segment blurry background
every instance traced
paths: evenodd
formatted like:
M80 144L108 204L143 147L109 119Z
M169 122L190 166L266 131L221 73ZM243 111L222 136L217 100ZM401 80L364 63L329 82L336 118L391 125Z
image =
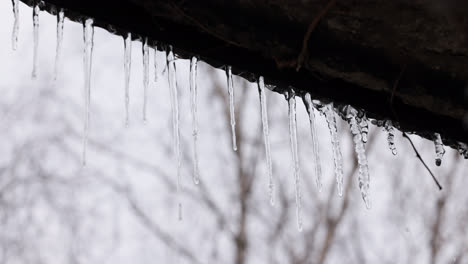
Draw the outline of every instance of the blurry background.
M56 18L44 12L40 14L39 68L37 80L31 80L33 50L32 9L20 3L20 29L18 50L13 52L10 44L13 19L11 1L0 2L0 170L0 263L326 263L468 263L468 222L467 163L448 147L441 167L436 167L434 146L432 142L412 136L416 146L445 189L439 191L405 139L398 132L396 139L398 155L393 156L387 146L386 133L371 125L369 142L366 146L371 176L372 209L366 209L357 186L356 161L348 125L339 119L339 130L345 170L345 191L343 197L337 196L329 132L324 117L316 113L324 188L318 193L313 172L312 145L307 114L302 102L298 100L298 131L304 230L299 233L296 227L294 188L288 132L287 103L282 95L268 92L268 102L276 205L269 206L268 180L260 118L260 109L256 84L235 77L238 152L232 152L225 73L200 62L198 77L199 154L201 183L195 186L192 181L192 138L189 93L189 61L177 60L181 123L183 221L177 221L176 164L173 155L171 113L164 53L157 53L159 80L152 78L148 96L148 123L142 123L143 81L141 41L133 41L130 99L130 126L125 128L123 39L99 28L95 29L92 86L91 126L86 168L81 163L83 120L83 25L66 20L61 65L57 81L53 80L56 39Z

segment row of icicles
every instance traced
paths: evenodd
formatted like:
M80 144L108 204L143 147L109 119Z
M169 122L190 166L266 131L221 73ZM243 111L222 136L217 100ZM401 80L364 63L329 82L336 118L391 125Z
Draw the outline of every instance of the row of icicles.
M343 161L340 146L335 109L332 103L328 104L322 104L317 101L313 101L310 94L306 93L302 98L309 116L312 143L314 172L318 189L322 188L320 159L314 112L314 109L325 116L331 137L333 160L338 193L341 197L343 193ZM347 105L337 109L349 124L353 137L358 163L358 180L361 194L367 208L372 207L369 195L370 178L365 148L367 142L368 126L368 120L364 112ZM171 45L166 48L168 79L172 112L173 136L177 168L178 219L182 220L182 206L180 198L180 177L181 161L178 93L176 75L176 60ZM91 76L94 30L93 19L87 18L83 24L84 48L84 75L85 83L84 88L85 110L82 161L86 166L86 154L90 121ZM297 225L299 230L302 230L301 196L296 117L296 94L293 88L284 93L289 107L289 131L295 190ZM197 110L197 65L198 59L195 55L190 62L190 103L192 119L193 153L193 183L199 184L199 169L197 143L198 133ZM274 205L274 182L270 149L267 102L266 101L264 77L259 77L257 82L260 100L261 118L264 140L268 178L268 190L270 203ZM125 103L125 122L128 126L129 118L129 94L131 63L132 36L129 32L124 38ZM232 136L232 149L237 152L237 146L235 130L234 87L231 66L226 66L227 90L229 95L230 113L230 121ZM149 54L148 37L143 40L143 66L144 70L143 79L144 86L143 121L146 122L147 91L149 86ZM58 66L60 62L64 23L64 10L60 9L57 15L57 38L54 78L57 79ZM37 78L37 55L39 32L39 4L33 6L34 46L32 78ZM13 0L14 23L12 37L12 45L14 51L17 47L19 24L19 17L18 0ZM394 127L391 121L387 120L377 125L383 126L388 135L388 145L393 155L397 154L394 139ZM436 164L439 166L445 152L440 134L435 133ZM155 59L154 68L158 67ZM156 69L155 82L158 78ZM155 56L158 51L155 47Z

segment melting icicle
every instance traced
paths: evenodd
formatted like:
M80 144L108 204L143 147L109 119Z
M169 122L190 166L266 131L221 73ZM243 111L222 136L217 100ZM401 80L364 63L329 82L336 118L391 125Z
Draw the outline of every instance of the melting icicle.
M435 162L437 166L440 166L442 161L442 159L445 153L445 151L441 137L442 136L438 133L435 133L434 135L435 139L434 140L436 155L436 160Z
M198 131L197 108L197 61L198 63L197 57L193 56L191 60L190 69L190 84L191 102L192 124L193 148L193 180L195 184L199 184L199 173L198 150L197 143L198 135Z
M155 45L154 50L154 82L157 82L158 80L158 71L157 54L157 48Z
M173 53L172 46L169 46L167 52L167 57L168 79L170 92L172 113L173 132L175 153L177 162L177 191L179 211L179 220L181 220L181 215L182 207L180 199L180 175L181 159L180 142L179 119L179 110L178 95L176 73L176 69L175 58Z
M125 125L128 126L129 122L129 105L130 97L129 92L130 86L131 66L132 44L132 40L131 33L127 33L127 35L124 39L124 60L125 82Z
M312 145L314 160L314 164L316 179L316 183L319 190L320 192L322 188L321 171L320 155L317 136L315 121L315 117L312 100L310 94L306 93L304 97L304 103L309 116L310 125L312 141Z
M233 151L237 151L236 133L235 128L236 123L235 118L234 94L233 87L232 68L231 66L227 66L226 70L227 80L229 98L230 110L230 120L232 136L232 141Z
M388 134L388 135L387 139L389 148L391 151L393 155L397 155L397 151L394 140L394 128L392 122L393 121L387 120L384 124L385 129Z
M147 120L146 110L147 106L147 95L149 84L149 55L148 38L146 37L143 44L142 48L143 58L143 79L144 85L143 106L143 121L146 122Z
M335 175L337 184L337 188L339 196L343 196L343 164L341 151L339 137L337 127L336 117L335 113L333 109L333 104L328 104L323 107L323 112L326 118L327 123L330 131L332 147L333 157L334 161Z
M368 139L368 134L369 130L367 117L366 116L364 112L360 112L360 113L362 116L358 119L359 123L359 126L361 131L362 141L363 143L367 143Z
M274 206L274 196L273 194L274 190L274 186L272 170L272 166L270 146L269 133L268 117L267 104L265 90L264 79L261 75L258 80L258 88L260 100L262 125L264 139L266 160L268 173L268 181L269 181L268 185L270 204Z
M37 66L38 60L37 62L38 56L38 52L39 32L39 15L40 9L38 4L36 3L33 8L33 64L32 77L34 80L37 76L37 70L38 64Z
M368 168L367 158L365 153L364 144L362 141L362 132L358 123L357 122L357 117L358 111L353 107L348 105L345 109L346 111L346 118L350 126L351 132L353 136L353 140L355 145L355 150L357 157L358 161L359 187L360 188L362 197L368 209L371 207L369 192L370 178Z
M90 119L90 110L91 88L91 79L92 61L92 57L94 41L94 32L93 19L87 19L84 23L83 33L84 39L84 75L85 83L84 88L85 110L85 118L84 129L83 146L82 161L84 167L86 164L86 152L88 139Z
M61 53L63 39L64 19L64 10L60 9L57 15L57 35L56 52L55 63L54 76L54 80L57 80L58 73L60 65Z
M301 209L302 211L302 200L300 187L299 168L299 160L297 140L297 135L296 112L296 105L294 89L293 91L292 88L287 96L289 112L289 130L291 150L293 164L293 168L295 184L296 213L298 230L302 231L303 226Z
M13 7L14 21L12 33L12 49L15 50L17 49L18 43L19 24L19 0L12 0Z

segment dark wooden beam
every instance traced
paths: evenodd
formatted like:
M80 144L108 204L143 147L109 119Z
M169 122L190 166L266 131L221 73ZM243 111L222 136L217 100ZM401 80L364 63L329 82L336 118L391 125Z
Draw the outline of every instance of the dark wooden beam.
M57 7L65 8L67 17L78 22L85 17L93 17L97 25L121 36L131 31L134 36L149 37L162 50L167 43L173 45L177 53L184 58L196 55L216 68L232 64L234 73L253 81L260 75L279 92L292 86L299 94L309 92L317 99L338 104L349 104L365 110L368 116L378 119L391 119L398 122L402 131L413 132L430 139L435 132L441 133L445 144L457 148L460 142L468 143L467 117L468 45L468 3L460 0L396 0L392 1L374 0L343 0L332 3L328 0L248 0L228 1L216 0L194 1L148 0L47 0L43 8L51 12ZM308 38L306 33L311 27L311 23L316 23ZM27 4L32 5L34 1L24 0Z

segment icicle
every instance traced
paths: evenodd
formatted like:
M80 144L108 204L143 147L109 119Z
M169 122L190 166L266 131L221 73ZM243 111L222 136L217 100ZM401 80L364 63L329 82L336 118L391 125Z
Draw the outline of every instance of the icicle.
M289 115L289 130L291 150L293 164L293 168L295 184L296 213L298 230L302 231L303 226L301 209L302 211L302 200L300 187L299 168L299 160L297 140L297 135L296 112L296 108L295 93L292 88L286 96L288 101Z
M335 113L333 109L333 104L328 104L323 107L323 112L326 118L327 123L330 131L332 147L333 157L334 161L335 175L337 183L337 188L339 196L343 196L343 163L337 126L336 117Z
M197 61L198 63L197 57L193 56L191 60L190 69L190 86L191 102L192 124L193 148L193 180L195 184L199 184L199 173L198 150L197 143L198 135L198 131L197 108Z
M173 53L172 46L169 46L167 52L167 59L168 79L170 92L172 113L173 132L175 153L176 157L177 165L177 192L179 207L179 220L182 220L181 215L182 207L180 199L180 175L181 159L180 142L179 119L179 110L178 95L176 73L176 69L175 58Z
M321 172L321 168L320 155L318 143L317 136L315 121L315 117L312 100L310 94L306 93L303 98L304 104L308 113L309 117L310 126L312 142L312 147L314 159L314 164L316 180L317 188L318 186L319 191L321 191L322 187Z
M142 46L143 60L143 79L144 85L143 106L143 122L147 122L146 108L147 110L147 95L149 84L149 55L148 38L146 37Z
M64 10L60 9L57 15L57 35L56 52L55 63L54 76L54 80L57 80L58 73L60 65L61 53L63 39L64 19Z
M268 185L270 204L274 206L274 196L273 194L274 190L274 186L272 170L272 166L270 146L269 133L268 117L267 104L265 90L264 79L261 75L258 80L258 88L260 100L262 125L264 140L266 160L268 173Z
M368 134L369 130L367 117L366 116L364 112L360 112L361 116L362 115L359 119L359 126L361 131L362 141L363 143L367 143L368 139Z
M125 125L128 126L129 122L129 105L130 97L129 93L130 87L131 65L132 45L132 40L131 33L127 33L127 35L124 39L124 60L125 82Z
M233 151L237 151L236 133L235 128L236 123L235 118L234 94L233 87L232 68L231 66L227 66L226 70L227 80L229 98L230 110L230 118L232 137L232 141Z
M394 140L394 128L391 120L387 120L384 124L385 129L388 134L388 135L387 139L389 148L392 152L393 155L397 155L397 151Z
M355 145L355 150L357 157L358 161L359 187L360 188L362 197L368 209L371 207L369 192L370 178L368 168L367 158L365 153L364 144L362 141L362 132L358 123L357 122L357 115L358 111L353 107L348 105L345 109L346 111L346 118L350 126L351 132L353 136L353 140Z
M438 133L435 133L434 135L435 139L434 140L436 155L436 160L435 162L437 166L440 166L442 161L442 159L445 153L445 151L441 137L442 136Z
M34 80L37 76L37 70L38 64L37 66L38 60L37 62L38 56L38 52L39 32L39 15L40 9L38 4L36 3L33 8L33 64L32 77Z
M154 50L154 82L157 82L158 80L158 71L157 54L157 48L155 45Z
M91 88L91 79L92 61L92 57L94 41L94 32L93 19L86 19L83 30L84 42L84 75L85 83L84 88L85 110L84 137L83 138L83 152L82 156L83 166L86 165L86 151L88 139L90 119L90 110Z
M19 0L12 0L13 7L14 21L12 33L12 49L15 50L17 49L18 43L19 24Z

